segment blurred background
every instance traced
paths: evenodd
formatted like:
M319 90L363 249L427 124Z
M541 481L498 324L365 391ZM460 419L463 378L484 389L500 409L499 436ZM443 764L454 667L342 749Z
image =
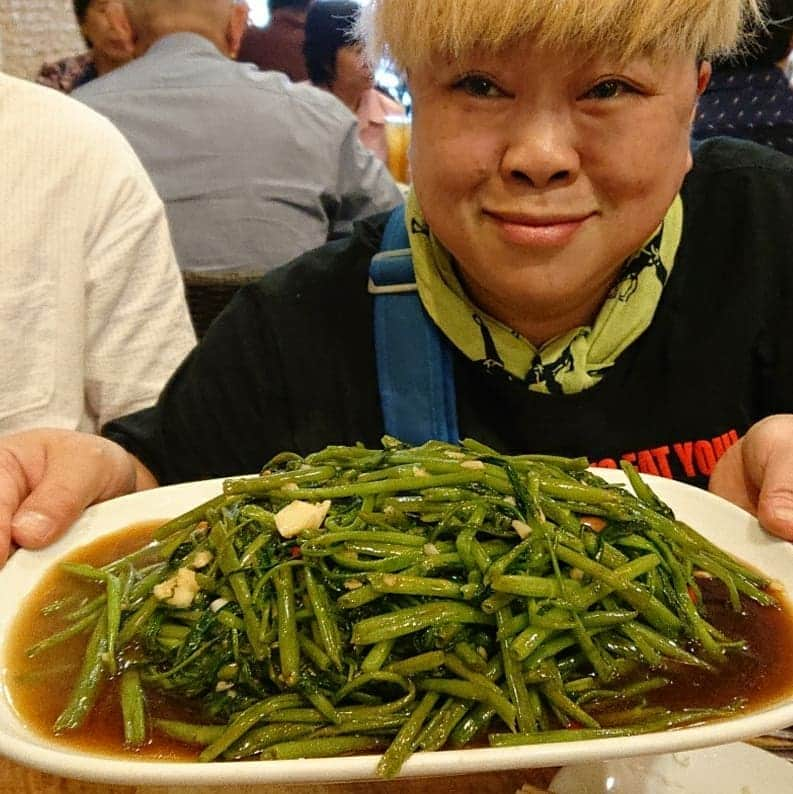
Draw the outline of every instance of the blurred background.
M71 0L0 0L0 69L9 74L25 78L33 78L43 62L56 60L65 53L83 51L84 45L76 24ZM398 78L384 66L376 75L378 84L403 101L406 97L401 96ZM248 0L251 24L264 26L268 20L267 0ZM358 0L364 5L369 0Z

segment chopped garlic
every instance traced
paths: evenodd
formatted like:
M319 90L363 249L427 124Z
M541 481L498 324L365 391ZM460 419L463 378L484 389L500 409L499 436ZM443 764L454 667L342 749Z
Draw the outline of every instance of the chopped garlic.
M176 574L153 588L153 593L156 598L178 608L185 608L190 606L195 596L200 590L194 571L187 568L179 568Z
M695 578L706 579L710 580L714 577L706 571L698 569L694 571L693 575Z
M416 477L429 477L430 475L428 471L424 467L417 465L413 465L413 475Z
M514 496L510 495L504 497L504 502L514 506L516 505L516 500Z
M291 481L282 486L283 491L284 490L290 491L294 490L298 490L299 487L297 483L293 481Z
M486 661L488 660L488 654L486 649L482 646L478 646L476 649L477 654Z
M460 466L464 468L471 469L480 470L485 468L484 462L480 460L468 460L461 463Z
M511 522L511 526L517 533L522 540L527 538L532 532L531 527L524 522L515 519Z
M324 521L331 504L330 499L317 504L299 500L295 500L278 511L275 515L275 521L278 532L283 538L293 538L307 530L318 530Z
M383 582L386 586L391 587L397 584L397 577L392 574L383 574Z
M444 452L445 456L452 459L462 460L466 457L465 453L457 451L453 451L449 450Z
M174 576L154 586L153 591L153 595L159 600L165 600L172 597L176 584L176 577Z
M210 603L209 608L212 613L216 613L219 611L229 603L230 603L228 599L222 598L217 598Z
M436 556L440 554L439 549L435 545L431 543L426 543L423 547L424 554L428 556Z
M363 586L363 583L357 579L351 578L344 581L344 587L349 590L353 590L358 589Z
M207 550L198 551L191 562L191 567L195 569L200 569L207 566L213 560L213 554Z
M230 681L225 681L221 680L216 682L215 692L221 692L229 690L234 687L234 683Z

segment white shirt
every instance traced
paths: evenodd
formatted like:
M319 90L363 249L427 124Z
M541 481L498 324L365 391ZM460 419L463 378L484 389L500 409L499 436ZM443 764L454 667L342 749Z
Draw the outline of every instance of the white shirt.
M142 166L122 136L107 120L59 92L0 74L0 403L0 433L45 426L93 431L110 419L153 403L173 370L195 343L163 206Z

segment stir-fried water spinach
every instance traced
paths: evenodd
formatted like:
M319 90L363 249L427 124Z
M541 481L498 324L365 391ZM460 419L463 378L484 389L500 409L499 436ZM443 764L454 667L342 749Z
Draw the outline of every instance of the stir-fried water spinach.
M667 685L669 672L681 665L716 669L744 646L740 638L727 637L706 620L698 594L702 577L720 579L736 611L743 596L768 606L776 602L764 589L768 583L680 522L629 466L623 466L636 496L588 472L586 460L531 455L503 456L472 440L458 446L435 442L411 448L387 437L382 450L337 446L303 457L287 453L273 458L258 477L227 480L220 496L159 528L152 546L102 567L63 563L73 575L96 580L100 595L73 613L72 625L29 650L33 655L80 631L88 635L85 661L55 731L69 731L82 725L104 680L119 675L126 743L142 745L152 729L202 747L199 759L283 759L382 751L378 774L393 777L413 751L463 746L486 732L491 745L500 746L643 733L719 718L741 705L671 712L650 703L648 693ZM147 712L147 694L156 689L194 704L195 721L181 723Z

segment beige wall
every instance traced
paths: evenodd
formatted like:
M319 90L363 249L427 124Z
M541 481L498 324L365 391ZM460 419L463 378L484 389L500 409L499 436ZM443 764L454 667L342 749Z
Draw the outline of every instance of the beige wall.
M75 23L71 0L0 0L0 69L10 74L29 78L35 75L43 61L55 59L82 51L84 47Z

